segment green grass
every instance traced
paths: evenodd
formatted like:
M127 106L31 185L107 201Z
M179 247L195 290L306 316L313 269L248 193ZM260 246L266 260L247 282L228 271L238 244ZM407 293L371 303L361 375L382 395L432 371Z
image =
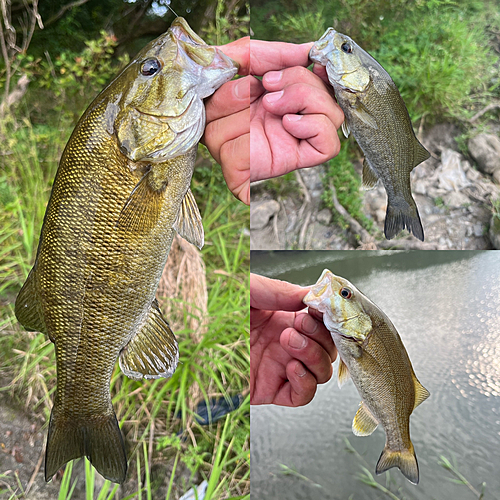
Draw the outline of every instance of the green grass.
M139 467L148 472L145 493L159 486L150 478L151 456L143 454L145 443L151 443L155 462L162 461L168 470L171 464L183 463L189 471L188 475L172 476L167 498L177 498L184 491L204 478L210 483L206 498L225 498L249 491L249 399L245 399L241 407L220 421L203 428L193 417L193 394L206 400L215 395L230 395L247 391L249 370L248 299L249 240L242 230L248 225L248 210L229 193L218 174L213 174L204 199L199 199L204 221L206 243L202 253L206 268L208 295L208 329L197 342L193 342L193 332L182 327L175 330L179 344L180 362L172 379L137 382L125 377L117 367L111 381L113 404L127 441L132 447L130 458L130 474L140 475ZM20 215L28 219L27 214L44 210L49 186L41 177L41 171L35 168L32 172L38 179L16 178L19 183L25 181L37 186L44 195L30 201L38 205L21 212L22 202L10 200L3 208L16 204L17 209L7 213L12 222L9 226L3 226L2 237L11 251L5 253L0 270L6 278L2 298L0 333L0 356L1 376L12 380L8 388L13 397L23 401L36 418L48 423L56 376L53 345L44 335L22 331L13 314L13 299L33 261L41 222L30 221L34 231L15 246L20 234ZM180 324L187 319L186 305L177 299L178 316L173 322ZM71 485L62 481L60 498L70 498ZM207 172L219 168L207 162L200 171L200 177L206 176ZM21 184L14 193L22 193L24 189ZM114 489L105 498L115 498ZM172 440L178 433L180 438Z
M246 395L249 382L249 294L248 290L249 240L244 231L249 226L249 210L230 193L226 186L219 166L212 160L204 147L200 146L192 188L203 218L205 233L205 245L201 253L205 265L208 299L205 331L187 328L196 312L180 299L166 299L160 304L173 310L167 315L179 343L180 361L173 378L138 382L124 377L117 365L111 381L113 403L128 446L129 472L124 488L119 488L108 481L97 491L94 469L86 461L85 468L86 497L104 500L131 498L147 499L156 498L175 499L206 478L208 485L206 499L241 497L249 494L249 399ZM24 331L15 318L13 308L15 297L34 262L42 221L59 158L72 129L74 109L64 99L74 94L74 89L57 93L60 114L41 112L30 107L40 89L34 88L23 106L0 123L0 138L3 142L0 163L0 379L9 383L0 389L24 405L32 420L47 428L56 380L54 346L44 335ZM215 397L229 397L235 394L243 394L243 405L220 420L207 426L201 426L193 416L197 402ZM13 499L22 498L23 484L19 477L0 470L0 491ZM59 490L59 500L75 497L75 470L72 462L66 466ZM75 79L67 79L67 85L74 85ZM87 95L86 104L92 100L93 95Z
M400 90L414 125L423 123L427 129L434 124L446 121L458 123L464 137L488 127L488 121L498 116L498 110L489 111L472 125L468 120L488 104L500 99L500 87L498 45L498 34L500 30L500 13L494 2L457 0L420 0L414 3L403 0L301 0L255 0L252 4L251 26L257 39L303 43L317 40L329 26L350 36L365 50L378 60L389 73ZM334 181L340 203L368 230L372 224L361 212L362 195L359 190L360 181L351 164L361 155L356 146L345 149L345 143L340 155L327 165L328 173L325 186L324 201L327 207L331 208L330 196L327 187L331 177ZM287 189L288 182L283 181L280 188ZM337 223L343 224L333 210Z

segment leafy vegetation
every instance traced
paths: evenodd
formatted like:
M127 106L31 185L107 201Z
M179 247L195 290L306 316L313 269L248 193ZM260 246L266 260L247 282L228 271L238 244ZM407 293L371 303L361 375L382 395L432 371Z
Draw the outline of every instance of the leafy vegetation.
M206 499L249 495L249 399L247 395L249 367L248 310L249 238L244 234L248 224L248 209L227 190L220 168L201 145L191 188L204 218L205 246L201 254L205 266L207 311L197 311L182 298L163 298L161 307L171 309L168 316L179 343L180 363L172 379L138 382L128 379L116 367L111 384L113 405L129 446L129 479L123 488L106 482L95 495L98 499L149 498L177 498L204 479L208 482ZM95 96L116 74L127 61L127 55L116 56L117 39L103 31L86 42L81 50L66 48L53 58L21 54L16 61L14 81L23 73L32 80L26 96L0 120L0 136L3 146L0 158L0 374L4 391L28 410L33 420L46 429L56 381L54 350L51 342L43 335L24 331L14 317L13 302L34 261L43 217L60 156L77 119ZM220 1L212 18L199 34L210 43L223 42L234 33L247 33L248 9L237 4L229 12ZM202 401L208 406L212 398L227 398L240 394L241 405L226 416L205 426L195 416ZM69 462L60 485L59 499L75 498L75 467ZM1 470L2 485L9 483L9 498L22 498L24 485L18 477L13 487ZM95 470L86 463L87 498L94 498ZM5 82L0 67L0 86ZM198 327L191 320L197 316Z
M325 1L255 0L252 4L251 26L256 39L303 43L317 40L329 26L350 36L385 67L398 87L414 123L429 125L443 121L457 122L466 135L472 127L468 119L491 102L500 99L499 54L500 13L496 5L485 1L419 0L413 3L402 0L341 0ZM344 145L339 157L328 164L328 176L334 179L340 202L361 224L368 228L367 221L362 215L359 175L352 170L352 164L360 155L356 147ZM330 208L329 193L325 191L324 202ZM492 110L484 116L485 120L499 111ZM325 187L330 182L326 178Z

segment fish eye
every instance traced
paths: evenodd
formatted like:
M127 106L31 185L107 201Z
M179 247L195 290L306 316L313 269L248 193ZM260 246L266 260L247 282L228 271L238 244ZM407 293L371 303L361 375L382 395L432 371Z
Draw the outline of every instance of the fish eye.
M350 299L352 296L352 291L348 288L345 287L340 290L340 294L343 298L348 299Z
M159 60L155 58L151 58L144 61L141 67L141 71L142 75L147 76L152 76L156 74L161 68L161 64Z
M341 45L341 49L346 53L352 53L353 49L350 43L346 42L345 42Z

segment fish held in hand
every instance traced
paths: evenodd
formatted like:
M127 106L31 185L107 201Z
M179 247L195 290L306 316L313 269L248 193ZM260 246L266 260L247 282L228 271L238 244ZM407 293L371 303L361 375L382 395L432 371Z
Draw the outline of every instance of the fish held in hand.
M405 228L420 240L424 241L424 233L417 207L411 193L410 172L417 165L429 158L430 154L416 138L407 109L396 86L390 76L377 61L347 36L329 28L310 50L309 57L312 61L326 67L328 78L334 89L337 102L344 112L345 118L342 129L346 138L352 133L365 156L363 167L363 184L365 188L373 188L380 178L384 186L388 199L384 231L386 239L391 239Z
M203 244L203 228L198 208L189 188L198 144L205 128L205 111L203 100L237 73L237 65L217 48L209 46L193 32L183 18L176 18L166 33L148 44L132 61L95 99L80 119L63 153L46 212L35 264L16 300L15 314L26 330L45 332L55 345L57 369L57 388L49 425L44 476L47 481L68 461L86 455L99 473L113 482L122 483L126 478L127 460L124 443L112 405L109 386L112 372L118 356L121 370L132 379L169 377L174 373L178 360L177 342L154 297L175 232L201 248Z
M376 473L379 474L393 467L398 467L408 480L417 485L419 478L419 469L413 445L410 438L409 425L410 416L415 408L429 396L429 392L422 386L416 377L406 350L396 329L387 316L371 301L346 279L337 276L325 269L317 282L303 300L305 304L323 313L323 322L331 334L339 354L338 382L340 387L351 377L362 399L352 424L353 433L358 436L366 436L371 434L380 423L386 432L386 443L376 466Z

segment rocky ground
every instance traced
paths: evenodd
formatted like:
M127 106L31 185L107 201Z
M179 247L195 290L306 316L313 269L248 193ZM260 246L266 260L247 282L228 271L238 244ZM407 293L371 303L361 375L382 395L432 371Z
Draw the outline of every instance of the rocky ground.
M467 144L469 155L462 154L455 139L462 133L455 125L444 123L434 126L423 135L422 142L433 156L413 170L411 176L412 191L419 210L425 234L425 241L421 242L405 231L389 242L383 237L383 230L386 208L386 193L380 182L375 189L363 192L365 216L373 220L375 229L369 234L351 218L348 230L332 223L332 212L322 207L320 198L323 190L322 179L326 168L322 166L302 170L296 173L300 188L296 194L274 199L266 188L266 183L252 186L251 209L251 250L274 249L386 249L468 249L476 250L500 248L500 216L494 216L495 211L493 202L500 199L500 124L491 124L488 133L473 133ZM360 161L355 167L361 176L362 167Z

